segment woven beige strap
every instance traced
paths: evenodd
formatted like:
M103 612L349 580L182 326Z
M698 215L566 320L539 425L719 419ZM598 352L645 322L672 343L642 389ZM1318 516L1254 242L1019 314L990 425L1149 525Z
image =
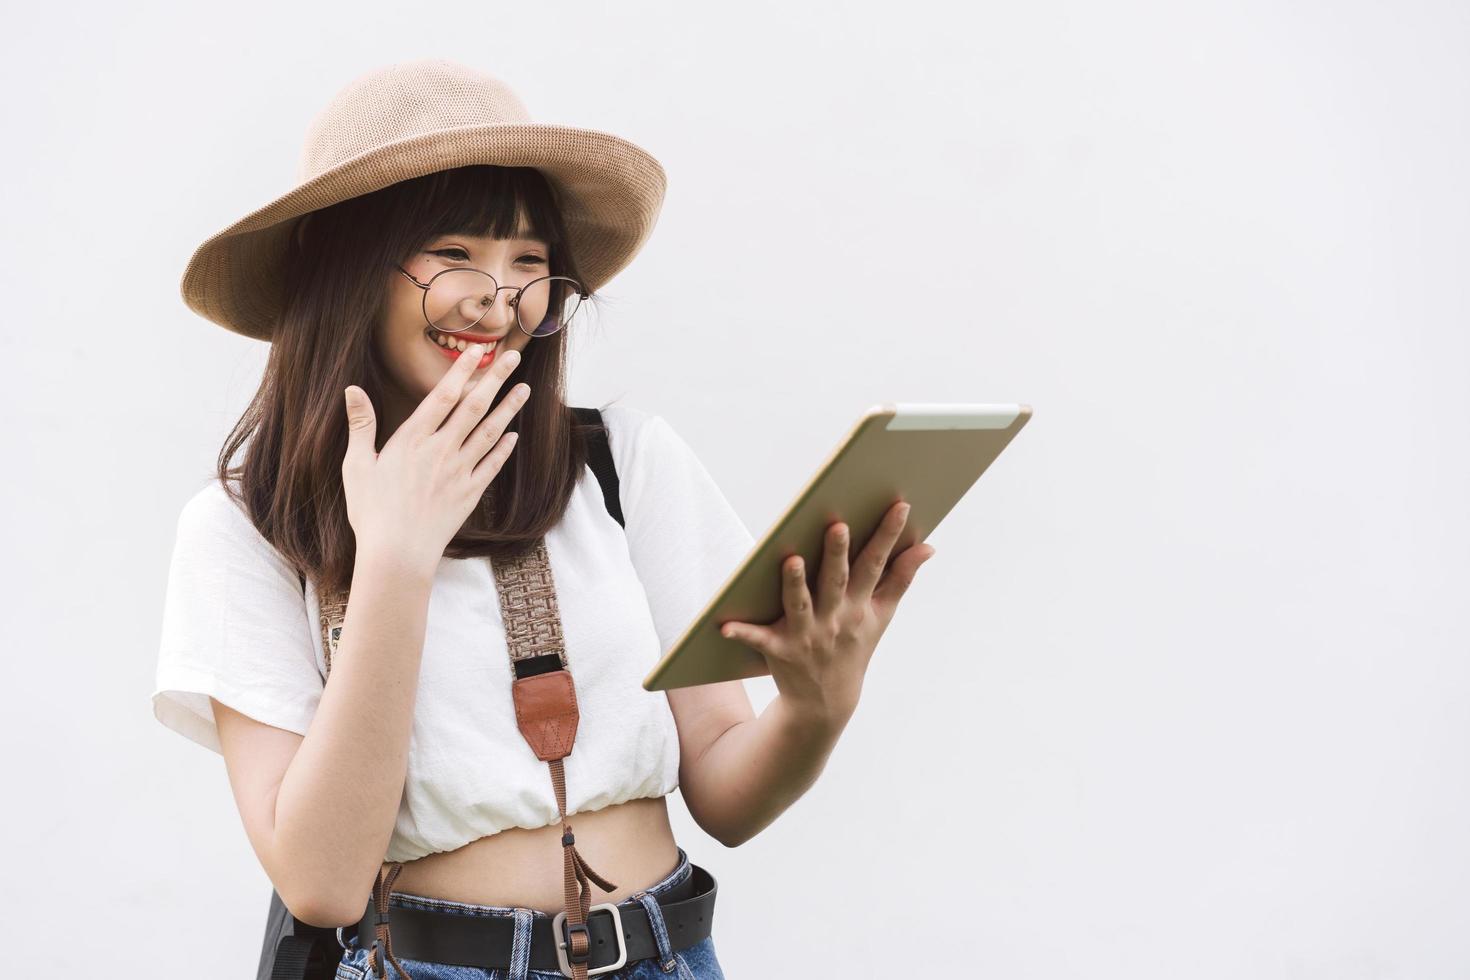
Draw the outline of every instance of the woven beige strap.
M568 667L553 576L545 540L541 537L530 549L511 559L491 561L513 670L516 662L537 656L556 654L564 671ZM576 849L572 825L567 821L564 764L561 758L547 760L563 831L562 838L564 861L564 906L568 926L585 925L591 907L591 881L609 893L617 887L595 872ZM571 930L570 956L574 980L586 980L590 944L585 931ZM547 679L543 676L513 679L512 684L535 683ZM523 734L534 751L537 746L523 727ZM566 685L573 699L571 710L575 710L574 685Z
M567 665L561 620L548 552L543 538L525 553L512 559L492 561L509 654L513 667L515 662L546 654L556 654L564 669Z
M332 658L335 653L339 642L349 595L346 590L319 595L320 607L319 619L326 676L330 675Z

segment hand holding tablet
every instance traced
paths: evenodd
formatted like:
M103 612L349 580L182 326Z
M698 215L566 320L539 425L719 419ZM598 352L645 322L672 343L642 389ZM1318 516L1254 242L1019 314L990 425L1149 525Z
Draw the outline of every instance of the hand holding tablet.
M877 530L849 566L848 527L840 521L827 527L825 548L817 574L818 586L809 586L803 559L798 554L784 563L781 573L784 614L777 622L766 626L730 621L721 626L721 635L744 643L763 656L781 696L804 717L842 722L856 709L868 663L917 570L936 550L928 544L914 544L889 561L894 544L905 527L911 505L897 502L887 511Z
M815 706L854 705L863 669L917 567L934 552L931 546L914 546L926 538L1031 417L1030 406L1015 404L884 404L869 409L643 682L645 690L661 690L770 674L785 697ZM733 623L736 636L721 636L720 625ZM854 541L861 549L851 558Z

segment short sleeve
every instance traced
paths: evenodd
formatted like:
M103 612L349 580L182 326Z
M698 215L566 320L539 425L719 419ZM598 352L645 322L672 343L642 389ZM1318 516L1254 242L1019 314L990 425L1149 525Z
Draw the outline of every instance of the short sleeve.
M325 684L317 666L305 598L297 572L255 528L247 515L216 480L186 502L179 516L163 606L161 638L152 703L155 717L167 727L216 752L221 752L210 696L264 724L305 735Z
M755 545L750 533L693 450L663 417L625 406L602 409L609 422L610 440L619 477L620 497L631 559L649 600L662 655L668 651Z

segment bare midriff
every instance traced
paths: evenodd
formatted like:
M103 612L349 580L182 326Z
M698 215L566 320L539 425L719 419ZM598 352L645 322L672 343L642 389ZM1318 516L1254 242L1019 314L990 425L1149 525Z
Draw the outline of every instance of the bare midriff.
M562 826L560 821L535 830L512 828L476 840L453 851L439 852L405 863L393 886L393 891L463 903L536 909L550 915L565 910ZM607 894L590 881L592 904L621 901L633 893L659 882L679 859L664 796L629 801L589 813L568 816L578 852L596 873L619 887Z

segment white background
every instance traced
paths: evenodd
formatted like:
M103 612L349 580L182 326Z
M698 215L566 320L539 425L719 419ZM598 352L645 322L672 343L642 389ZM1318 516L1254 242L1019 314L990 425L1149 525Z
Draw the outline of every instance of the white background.
M930 539L936 548L874 658L860 708L818 784L769 830L734 852L703 836L674 797L675 835L720 880L716 943L730 977L1440 978L1470 976L1470 632L1465 599L1470 576L1470 302L1470 14L1462 3L1039 3L1021 4L437 4L43 4L8 14L3 47L4 174L3 596L6 671L5 970L19 976L253 977L270 886L246 842L219 758L159 726L148 705L174 524L257 383L267 348L193 316L178 299L178 277L198 242L290 188L307 122L352 77L389 62L444 56L500 74L540 120L610 130L649 148L669 170L668 197L654 238L605 292L616 310L574 348L573 402L620 400L663 414L696 449L754 533L762 532L864 406L880 400L1027 402L1035 418ZM749 686L759 709L775 692L766 678Z

